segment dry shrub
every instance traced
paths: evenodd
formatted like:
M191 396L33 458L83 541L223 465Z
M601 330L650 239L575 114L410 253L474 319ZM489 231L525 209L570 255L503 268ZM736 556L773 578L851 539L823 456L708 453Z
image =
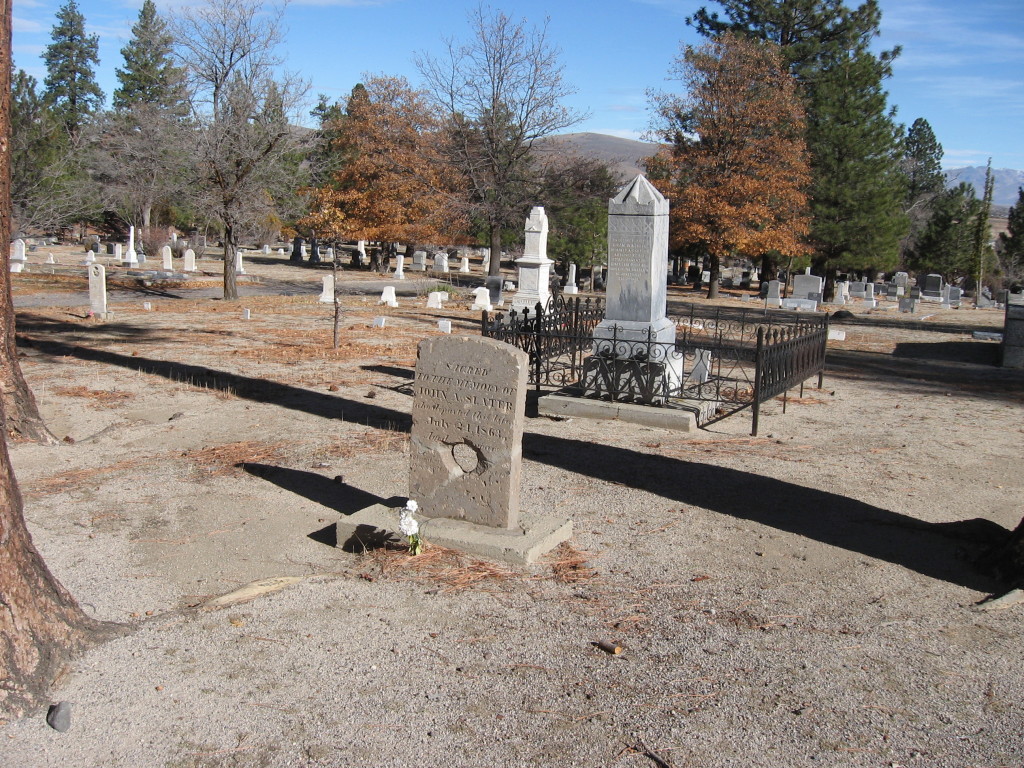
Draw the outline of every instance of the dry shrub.
M63 396L85 398L90 400L99 407L106 408L113 408L134 397L133 393L116 391L92 390L84 386L76 386L72 387L57 387L52 391Z
M283 449L290 444L286 442L268 443L257 441L242 441L228 444L184 452L180 456L194 464L200 472L210 477L237 474L241 465L247 463L277 462L281 460Z
M24 497L36 497L64 491L71 487L83 485L87 483L94 484L105 476L121 471L135 469L149 461L149 457L133 457L108 466L76 470L71 470L32 482L20 484Z

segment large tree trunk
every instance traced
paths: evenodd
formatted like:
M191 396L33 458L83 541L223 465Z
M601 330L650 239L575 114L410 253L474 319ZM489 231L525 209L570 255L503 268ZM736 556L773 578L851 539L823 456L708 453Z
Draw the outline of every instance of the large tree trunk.
M710 274L707 297L709 299L715 299L719 297L720 260L717 255L711 253L709 270Z
M490 223L490 256L488 276L496 276L500 275L501 263L501 239L502 232L500 224L494 223Z
M18 717L46 701L47 688L61 670L69 655L81 649L92 639L113 630L113 626L99 623L85 615L71 596L52 576L33 545L24 520L22 501L12 469L5 439L0 435L0 713ZM0 244L8 243L10 233L9 140L9 89L11 25L11 1L4 0L0 34L0 199ZM3 298L3 350L15 366L8 258L6 245L0 263L0 294ZM0 397L0 422L4 421L3 405L7 399ZM6 359L3 368L11 368Z
M0 228L0 284L0 391L0 403L7 416L0 423L5 429L4 434L14 439L30 440L46 444L57 444L56 440L43 423L37 405L18 364L15 334L15 320L10 290L9 247L11 226L9 132L10 128L11 16L11 0L3 0L4 7L0 48L0 143Z
M235 267L237 245L235 241L235 236L233 225L225 226L224 245L223 299L228 300L235 300L239 298L237 286Z

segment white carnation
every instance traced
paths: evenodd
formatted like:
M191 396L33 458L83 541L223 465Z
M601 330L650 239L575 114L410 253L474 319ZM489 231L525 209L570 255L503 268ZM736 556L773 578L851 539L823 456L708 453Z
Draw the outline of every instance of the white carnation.
M405 509L410 513L415 513L418 509L418 504L415 500L409 499L406 504Z
M400 516L399 527L400 532L407 537L417 535L419 527L417 522L412 515L411 511L408 508L403 510Z

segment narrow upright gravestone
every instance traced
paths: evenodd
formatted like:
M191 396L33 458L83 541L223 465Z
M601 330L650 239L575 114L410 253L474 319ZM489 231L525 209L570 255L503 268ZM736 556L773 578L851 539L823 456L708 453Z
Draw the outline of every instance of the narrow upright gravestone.
M88 267L88 275L90 302L90 309L95 316L105 317L107 314L107 294L105 268L102 264L94 263Z
M414 385L408 497L419 504L419 514L427 520L420 525L420 534L426 542L510 562L529 563L571 536L572 521L521 513L519 505L522 456L522 439L529 358L525 352L505 343L482 337L438 336L419 343ZM398 523L397 513L380 504L340 519L337 529L338 546L357 545L361 530L370 535L376 528L394 532Z

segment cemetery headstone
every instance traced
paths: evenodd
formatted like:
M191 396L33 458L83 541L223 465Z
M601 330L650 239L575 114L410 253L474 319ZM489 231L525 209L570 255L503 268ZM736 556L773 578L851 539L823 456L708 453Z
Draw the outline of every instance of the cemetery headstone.
M542 206L533 206L525 225L525 240L523 256L516 260L518 275L518 290L512 301L512 309L534 308L538 303L545 307L550 297L550 270L554 262L547 258L546 252L549 227L548 219Z
M579 293L579 289L576 283L577 267L576 263L569 263L568 274L566 284L562 291L566 294L574 295Z
M138 256L135 249L135 231L134 226L129 226L129 238L127 250L124 255L123 264L129 267L133 267L139 264Z
M460 274L469 274L471 270L470 271L470 266L469 257L465 255L461 257L460 269L459 270Z
M390 307L396 307L398 306L396 294L394 286L386 286L383 290L378 304L384 304Z
M196 256L194 250L187 248L183 255L183 271L187 273L196 271Z
M289 260L293 262L302 262L304 257L303 250L304 239L300 236L296 236L293 240L292 249Z
M105 267L101 264L95 263L88 267L88 273L90 304L90 310L96 315L105 317L107 313L107 297Z
M487 287L479 287L473 290L474 298L474 302L470 308L474 311L492 311L493 307L490 298L490 292Z
M244 250L240 248L236 250L234 267L237 275L245 275L246 273L244 267L243 258Z
M942 275L936 274L929 274L924 277L923 286L921 292L922 297L926 299L941 300L943 295L944 281Z
M427 308L434 309L444 309L444 301L448 296L447 292L439 291L428 293L428 299Z
M410 270L415 271L426 271L426 265L427 255L425 251L415 251L412 256L412 261L409 267Z
M323 289L318 302L325 303L329 303L333 304L335 301L335 282L334 275L325 275L323 278Z
M172 251L169 245L165 245L161 248L162 270L173 270Z
M486 276L484 283L489 293L489 298L490 304L496 306L502 303L502 295L503 281L500 276Z
M448 273L449 269L448 254L443 251L439 251L434 254L433 267L434 271L440 273Z
M396 263L395 278L401 280L405 280L404 270L405 256L399 253L396 257Z
M25 240L17 239L11 244L9 258L10 262L19 262L23 263L27 261L26 248Z
M487 338L442 336L426 339L418 347L412 416L409 497L417 501L423 516L453 518L493 528L511 529L517 525L519 516L519 492L522 459L521 448L529 358L526 353L510 345Z
M765 298L768 307L780 308L782 306L781 295L781 282L778 280L770 280L767 285L767 294Z
M438 328L440 332L446 334L450 334L452 330L452 325L451 320L438 320Z
M820 297L823 291L823 279L817 275L805 274L792 275L793 287L792 298L799 299L810 299L812 294L816 294Z

